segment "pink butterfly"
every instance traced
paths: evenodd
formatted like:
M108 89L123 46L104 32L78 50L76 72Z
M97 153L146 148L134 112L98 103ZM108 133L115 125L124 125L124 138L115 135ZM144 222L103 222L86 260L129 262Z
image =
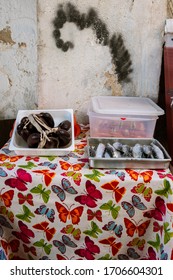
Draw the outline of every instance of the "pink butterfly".
M96 245L94 243L87 235L85 238L85 242L86 248L83 249L83 248L75 250L75 254L79 255L80 257L84 257L88 260L93 260L95 259L94 255L100 253L100 248Z
M83 205L87 205L88 207L93 208L97 206L96 201L97 203L97 199L102 199L102 193L97 189L96 189L95 185L88 180L86 182L86 189L87 193L82 195L77 196L75 197L75 201L76 201Z
M153 224L153 232L157 232L160 231L162 237L163 227L164 229L163 225L159 225L159 224L156 220Z
M39 162L39 157L35 157L27 156L25 160L28 161L34 160L35 162Z
M165 216L166 212L166 207L164 199L160 198L162 197L157 196L155 200L155 208L151 209L152 210L146 211L143 215L144 217L153 218L159 221L163 221L163 216Z
M142 258L142 260L158 260L157 255L156 257L156 253L152 247L149 247L148 249L148 253L146 257Z
M162 243L160 246L160 252L161 253L157 254L155 250L154 252L154 249L151 247L148 248L148 256L145 258L143 259L148 260L166 260L168 259L168 255L165 251L164 253L164 247ZM158 254L160 256L157 256Z
M28 182L30 183L32 182L32 178L30 174L23 169L18 169L17 172L17 177L15 178L10 178L5 181L5 184L13 188L17 188L18 190L23 191L27 190L27 187L26 186Z
M159 170L157 173L159 177L159 178L163 179L164 178L171 178L169 179L173 180L173 175L170 173L166 173L165 175L164 171L166 170Z
M20 240L21 240L25 243L29 244L30 242L30 238L33 237L31 238L35 237L35 235L33 231L29 229L27 225L25 225L21 220L20 222L19 220L18 225L20 229L20 232L14 231L12 231L12 234Z
M36 248L33 246L29 247L25 244L23 244L24 252L27 253L31 252L33 255L37 256L36 252Z

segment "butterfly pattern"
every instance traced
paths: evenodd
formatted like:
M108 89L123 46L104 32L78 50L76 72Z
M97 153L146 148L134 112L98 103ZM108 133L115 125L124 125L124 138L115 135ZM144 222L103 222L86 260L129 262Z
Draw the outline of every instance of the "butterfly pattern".
M4 169L0 167L0 177L6 177L8 175L6 171L4 171Z
M112 181L107 183L106 183L100 187L106 190L112 191L114 195L114 197L116 202L120 202L120 201L124 195L126 191L126 188L124 187L118 187L119 183L119 181L115 180Z
M30 238L34 238L35 235L33 231L29 228L28 227L28 226L21 221L18 221L18 226L20 230L21 231L12 231L12 234L17 238L27 244L31 243L31 242Z
M78 193L75 189L71 184L69 180L65 178L64 177L61 181L61 187L57 185L52 185L51 187L53 192L59 197L60 201L64 201L66 197L66 192L70 194L74 194L74 195Z
M8 149L8 144L0 152L0 259L18 260L22 259L49 260L71 260L120 259L124 260L161 259L173 259L173 176L169 170L137 170L132 168L124 169L93 169L89 167L86 147L89 130L82 126L81 136L75 140L75 150L64 156L59 157L51 156L18 156Z
M13 178L13 177L10 178L5 180L5 185L10 186L12 188L16 188L21 191L23 191L27 190L27 183L31 183L32 182L32 178L30 174L23 169L19 168L16 172L17 174L18 175Z
M80 222L80 218L83 212L84 207L83 206L79 206L74 208L70 210L71 209L65 208L67 207L57 202L55 202L55 205L57 210L59 214L60 215L58 215L61 222L66 223L68 219L69 221L70 219L73 224L78 224Z
M19 204L22 204L27 203L32 206L34 205L33 202L33 195L31 193L27 193L25 196L24 194L19 192L18 195Z
M144 236L148 227L149 227L150 221L151 220L147 220L139 224L137 224L137 223L130 220L128 218L124 218L124 224L126 228L126 232L128 236L133 237L135 235L137 235L139 237Z
M2 201L2 202L6 207L10 207L11 206L14 194L14 190L9 190L5 192L2 193L2 189L0 192L0 201Z
M54 227L50 228L49 225L50 224L46 221L43 221L43 222L33 225L33 228L37 229L35 230L40 230L44 232L48 241L50 241L53 237L56 232L56 229Z
M135 208L137 208L139 210L146 210L147 208L141 200L141 198L136 195L133 195L132 198L132 203L131 203L127 201L122 201L121 203L122 207L126 212L129 216L131 219L135 214Z
M72 235L74 239L79 240L81 235L81 231L80 228L73 228L75 227L71 224L67 225L67 226L62 228L61 232L64 233Z
M129 175L132 180L137 181L138 179L142 179L145 183L149 183L152 180L153 172L152 170L140 171L138 171L130 169L125 169L126 171Z
M19 248L20 242L18 239L13 239L9 242L7 242L3 240L1 242L2 247L5 251L6 254L8 254L8 251L12 251L13 253L17 252Z
M51 209L47 208L47 206L43 204L44 205L41 205L36 209L34 213L40 215L45 215L48 219L49 221L54 222L55 217L55 213L54 209Z
M95 255L99 253L100 253L100 249L98 245L96 245L92 239L90 237L86 236L85 239L85 248L82 248L76 249L74 253L79 256L85 259L89 260L93 260L95 259Z
M105 239L100 240L99 243L104 244L109 246L113 256L114 256L118 253L122 246L122 243L120 242L116 242L116 238L113 236L111 236Z
M83 194L75 197L75 201L81 203L79 204L85 205L91 208L93 208L97 206L97 200L102 199L102 195L101 191L99 191L93 183L88 180L86 182L86 194Z
M136 252L134 248L128 248L127 250L127 254L118 254L118 259L121 260L135 260L140 258L140 255Z
M58 240L53 240L53 245L58 248L58 249L63 255L66 251L66 246L68 246L72 248L76 248L77 246L71 239L70 237L66 235L62 235L62 241Z
M157 196L155 200L155 204L153 209L145 211L143 215L145 217L152 218L159 221L163 221L164 217L166 213L166 207L164 199L159 196Z
M48 169L44 169L42 170L34 170L33 172L37 174L40 174L44 176L44 182L46 186L49 186L51 183L53 178L55 177L56 173L51 171Z

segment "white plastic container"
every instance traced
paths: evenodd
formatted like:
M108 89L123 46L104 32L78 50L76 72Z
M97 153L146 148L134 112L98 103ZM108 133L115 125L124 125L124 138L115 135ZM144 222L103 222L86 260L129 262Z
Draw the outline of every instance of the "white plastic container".
M74 150L74 129L73 110L71 109L47 110L43 109L41 110L19 110L17 116L9 148L9 149L13 151L17 154L19 155L36 156L63 156L69 153ZM54 120L55 124L55 126L58 126L61 121L68 120L71 122L71 127L70 131L71 135L71 142L66 147L62 148L58 148L48 149L44 148L40 149L36 148L31 148L27 147L27 144L17 132L17 127L23 117L28 116L31 114L38 114L42 112L47 112L51 114Z
M163 110L155 103L151 99L147 98L137 97L130 97L122 96L124 97L114 96L96 96L92 97L90 107L88 111L90 126L90 137L108 137L131 138L152 138L154 133L156 122L159 116L164 114L164 110Z

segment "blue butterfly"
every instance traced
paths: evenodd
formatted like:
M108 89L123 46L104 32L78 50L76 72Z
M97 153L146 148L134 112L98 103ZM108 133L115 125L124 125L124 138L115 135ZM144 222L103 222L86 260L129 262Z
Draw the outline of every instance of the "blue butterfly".
M7 260L7 259L3 250L1 248L0 253L0 260Z
M68 246L72 248L76 248L77 246L68 236L64 235L62 237L62 242L58 240L53 240L53 245L58 248L61 253L64 254L66 251L66 246Z
M62 189L60 186L54 185L51 186L52 190L56 195L57 193L57 195L61 201L64 201L66 196L65 191L70 194L76 194L78 193L71 185L70 181L68 179L64 178L61 181Z
M44 205L41 205L40 207L36 209L34 213L41 215L46 215L47 218L52 222L54 222L55 217L53 216L55 216L55 212L54 209L50 209L46 207L48 206Z
M164 252L164 246L162 243L160 246L160 257L161 255L160 259L163 260L168 260L168 254Z
M121 237L123 228L122 225L117 225L114 221L110 221L110 222L107 223L109 224L105 224L102 229L105 230L109 231L113 231L117 237Z
M7 175L7 174L0 166L0 176L2 177L6 177Z
M128 248L127 251L127 255L125 254L119 254L118 257L119 260L124 260L135 259L139 259L140 257L140 255L133 249L135 248Z
M112 170L104 172L107 174L113 175L117 175L119 178L120 179L123 181L125 180L125 172L121 171Z
M67 155L59 157L65 161L67 161L71 158Z
M48 167L53 170L55 170L57 168L57 164L56 163L46 162L42 162L44 163L40 163L39 166L44 166Z
M75 158L79 158L79 156L72 152L71 152L67 155L59 157L66 161L67 161L71 158L69 157Z
M126 210L126 211L130 218L132 218L135 214L135 210L134 206L135 207L139 210L146 210L147 208L141 201L140 197L139 197L135 195L133 195L132 198L132 204L126 201L121 202L121 204L124 210Z

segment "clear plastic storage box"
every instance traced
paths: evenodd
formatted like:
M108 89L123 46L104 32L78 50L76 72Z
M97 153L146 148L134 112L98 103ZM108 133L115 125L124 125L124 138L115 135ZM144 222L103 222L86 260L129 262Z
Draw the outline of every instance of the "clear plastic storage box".
M164 110L161 109L155 102L148 98L139 97L101 96L96 96L91 98L91 102L89 107L88 112L90 127L90 137L108 137L131 138L153 138L156 122L159 116L164 114Z

